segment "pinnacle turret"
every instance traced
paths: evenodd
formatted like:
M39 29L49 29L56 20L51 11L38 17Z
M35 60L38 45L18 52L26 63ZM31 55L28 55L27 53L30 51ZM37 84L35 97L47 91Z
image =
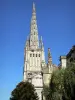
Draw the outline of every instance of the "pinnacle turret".
M44 45L43 44L42 37L41 35L40 43L40 47L43 51L44 49Z
M52 63L52 56L51 58L50 48L48 48L48 64L51 65Z

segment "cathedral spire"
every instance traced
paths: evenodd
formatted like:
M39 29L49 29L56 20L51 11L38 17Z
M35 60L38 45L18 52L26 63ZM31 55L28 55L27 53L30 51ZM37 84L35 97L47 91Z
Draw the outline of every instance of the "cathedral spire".
M30 47L34 49L35 48L36 50L39 46L38 33L37 24L36 17L36 13L35 4L33 3L32 15L31 22L30 35Z

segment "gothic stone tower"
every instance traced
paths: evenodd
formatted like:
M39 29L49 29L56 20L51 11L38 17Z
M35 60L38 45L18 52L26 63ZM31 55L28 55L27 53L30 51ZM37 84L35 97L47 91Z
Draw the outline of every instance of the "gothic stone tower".
M26 45L24 51L24 81L28 81L32 83L34 86L39 97L39 100L42 100L42 96L43 82L43 78L42 69L45 65L46 66L45 60L44 49L43 43L42 40L42 36L39 42L38 34L37 23L36 19L36 15L35 4L33 3L32 17L31 20L30 33L28 39L27 37Z

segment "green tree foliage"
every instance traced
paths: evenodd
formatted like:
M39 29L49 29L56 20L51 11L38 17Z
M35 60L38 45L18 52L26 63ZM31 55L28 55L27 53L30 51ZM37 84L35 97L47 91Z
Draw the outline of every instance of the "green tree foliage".
M50 92L49 86L44 85L43 90L43 94L46 100L49 100L50 96L49 94Z
M50 81L49 88L48 86L44 86L44 90L43 88L44 92L44 95L46 100L62 100L63 92L64 90L63 81L64 69L60 69L62 70L54 71L53 73Z
M51 100L62 100L63 93L64 89L63 82L64 71L65 73L64 69L60 69L62 70L55 71L52 75L49 88L50 88L50 93L51 91L50 96L51 94L50 99Z
M69 63L68 62L67 67L66 69L61 69L53 72L50 82L49 87L45 86L44 93L44 97L45 95L46 100L75 100L75 61L74 63L72 62L73 63Z
M38 97L36 92L35 91L34 87L31 83L27 82L20 82L12 92L11 95L10 100L38 100Z
M64 79L64 90L65 88L64 96L65 100L75 100L75 63L69 63L66 69L65 68Z

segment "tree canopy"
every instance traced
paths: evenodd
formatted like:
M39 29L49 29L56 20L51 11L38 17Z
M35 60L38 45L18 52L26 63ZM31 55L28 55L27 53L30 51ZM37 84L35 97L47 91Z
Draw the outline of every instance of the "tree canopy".
M50 95L50 100L62 100L63 93L64 89L63 83L64 69L63 69L53 72L51 79L49 89L50 87L50 93L51 97Z
M75 100L75 63L71 62L73 63L68 63L66 69L61 69L53 72L50 82L49 87L45 86L44 93L44 97L45 95L46 100Z
M33 85L31 83L27 82L20 82L16 87L11 93L11 95L10 100L38 100L38 97Z
M65 70L64 77L64 82L65 96L65 100L75 100L75 63L70 63Z

